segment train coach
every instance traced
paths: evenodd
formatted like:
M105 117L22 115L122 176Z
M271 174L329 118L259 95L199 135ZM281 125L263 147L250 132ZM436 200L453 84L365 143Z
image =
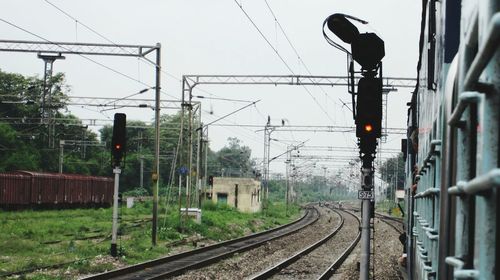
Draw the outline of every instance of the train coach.
M418 84L413 94L408 113L408 138L406 167L407 247L407 263L408 279L479 279L492 280L499 279L498 268L500 261L500 243L498 205L500 198L500 76L500 0L471 1L467 0L444 1L424 0L423 4L420 43L420 57L418 65Z
M64 208L108 206L112 204L114 182L112 178L105 177L69 174L45 173L26 171L16 171L7 173L0 173L0 208L9 209L38 208Z

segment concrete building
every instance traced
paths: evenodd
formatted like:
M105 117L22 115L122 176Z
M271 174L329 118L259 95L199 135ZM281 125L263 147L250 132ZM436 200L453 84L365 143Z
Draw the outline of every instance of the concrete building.
M252 213L257 212L261 210L261 186L260 181L255 180L252 178L241 178L219 177L213 177L213 187L211 191L211 195L213 203L223 203L236 208L240 211Z

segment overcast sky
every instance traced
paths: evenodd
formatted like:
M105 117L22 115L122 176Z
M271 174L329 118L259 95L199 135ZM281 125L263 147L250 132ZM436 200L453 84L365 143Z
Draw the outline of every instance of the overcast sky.
M368 21L368 25L358 27L361 32L375 32L385 41L384 76L416 78L416 71L421 4L417 1L403 0L370 0L328 1L266 0L241 1L227 0L106 0L67 1L57 0L2 0L0 6L0 18L51 41L109 43L87 29L85 24L117 44L162 45L162 66L166 74L162 75L163 99L180 99L181 93L180 77L187 74L214 74L291 75L291 71L266 42L240 8L238 2L296 75L308 75L306 68L314 75L346 75L346 55L326 43L322 33L322 22L331 13L346 13ZM289 125L326 125L353 126L352 114L340 101L350 102L346 87L308 87L312 96L301 86L199 86L193 94L211 97L240 99L252 101L261 99L259 103L224 120L218 124L248 124L264 126L269 114L272 124L279 125L284 118ZM144 89L144 83L154 85L154 68L146 62L134 58L94 57L92 58L135 79L128 79L81 57L68 55L65 60L55 62L53 71L65 73L71 89L70 96L90 96L123 97ZM271 147L271 157L282 153L290 141L308 141L307 146L324 146L355 147L355 133L329 133L276 132L271 135L276 140ZM212 149L217 150L224 146L228 137L236 137L251 148L257 161L263 158L263 132L253 128L223 127L209 127L209 136ZM43 62L33 54L0 52L0 68L5 71L43 77ZM389 93L388 127L404 127L406 120L406 104L409 100L411 88ZM202 120L206 123L246 105L246 103L206 99L202 101ZM0 21L0 38L15 40L41 40L33 35ZM95 112L92 108L72 107L68 109L81 118L112 119L113 113L122 111ZM152 110L126 110L129 119L151 121L154 117ZM382 148L399 148L402 135L390 135ZM284 159L278 159L271 164L271 171L284 171ZM323 174L322 166L329 166L328 173L339 163L317 162L318 174ZM269 7L302 59L300 61L277 24ZM154 98L154 91L149 91L140 97ZM64 11L67 15L56 9L53 4Z

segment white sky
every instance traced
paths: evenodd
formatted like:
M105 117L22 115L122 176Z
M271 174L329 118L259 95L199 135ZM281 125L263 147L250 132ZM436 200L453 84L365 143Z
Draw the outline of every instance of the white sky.
M233 0L141 0L74 1L48 0L70 15L118 44L162 45L162 60L163 70L178 78L186 74L218 74L291 75L290 71L267 44ZM300 1L294 0L267 0L292 43L313 75L346 75L346 56L327 44L321 30L324 19L332 13L346 13L368 21L369 26L358 26L361 32L376 32L385 42L384 77L415 77L418 54L418 42L421 5L419 1L399 0ZM301 86L199 86L215 97L255 100L262 99L259 103L224 120L220 124L251 124L264 126L269 114L273 124L279 125L284 118L290 125L327 125L354 126L351 112L341 105L339 98L346 102L351 102L346 87L308 87L317 102ZM56 9L44 0L1 0L0 17L51 41L108 43ZM124 97L145 88L142 84L125 78L77 56L68 55L65 60L55 62L53 71L66 73L67 83L72 89L69 96L89 96ZM254 1L238 1L296 74L308 75L276 24L264 0ZM224 146L228 137L237 137L252 149L254 157L261 160L263 152L263 132L255 129L210 127L209 134L212 149L217 150ZM274 132L271 137L284 141L305 141L311 146L328 146L355 147L355 133L328 133ZM150 85L154 85L154 69L148 64L135 58L93 57L97 61ZM43 76L43 62L36 58L36 54L28 54L0 52L0 68L4 71ZM409 100L411 89L401 89L389 94L388 127L404 127L406 119L406 104ZM245 105L245 103L202 100L203 122L207 123ZM162 89L169 94L161 97L166 99L181 99L181 81L162 74ZM1 39L24 40L40 40L35 37L0 21ZM70 111L81 118L105 119L105 115L85 108L69 107ZM128 119L152 120L154 116L151 110L127 109ZM390 135L384 148L399 148L402 135ZM271 158L287 150L285 145L275 141L271 147ZM318 162L315 173L323 174L322 166L328 166L330 174L339 163ZM284 159L277 159L271 163L271 172L284 170ZM194 95L210 96L205 92L195 90ZM154 98L153 90L140 97ZM107 111L107 116L111 118L116 111ZM321 104L328 114L324 113L317 103Z

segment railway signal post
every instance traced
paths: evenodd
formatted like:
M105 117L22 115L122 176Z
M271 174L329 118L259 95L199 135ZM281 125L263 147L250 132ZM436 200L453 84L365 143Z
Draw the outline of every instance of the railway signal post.
M118 218L119 178L121 171L121 167L122 161L125 155L126 149L126 115L122 113L115 113L114 120L111 151L114 179L113 211L112 234L110 253L113 257L117 257L118 253L117 246Z
M333 14L324 21L323 33L329 44L348 54L350 86L350 92L353 96L353 113L356 126L356 135L358 139L360 158L362 162L361 175L361 188L358 194L362 208L361 239L360 279L365 280L370 278L370 261L371 253L370 246L371 224L374 198L373 193L373 177L374 169L373 162L375 158L378 140L381 136L382 112L382 59L385 55L384 41L373 33L360 33L357 28L351 21L356 21L363 24L367 22L345 14ZM351 52L329 38L324 31L325 26L345 43L351 45ZM362 76L359 80L357 86L357 92L354 91L354 60L361 66L361 71L357 72Z

